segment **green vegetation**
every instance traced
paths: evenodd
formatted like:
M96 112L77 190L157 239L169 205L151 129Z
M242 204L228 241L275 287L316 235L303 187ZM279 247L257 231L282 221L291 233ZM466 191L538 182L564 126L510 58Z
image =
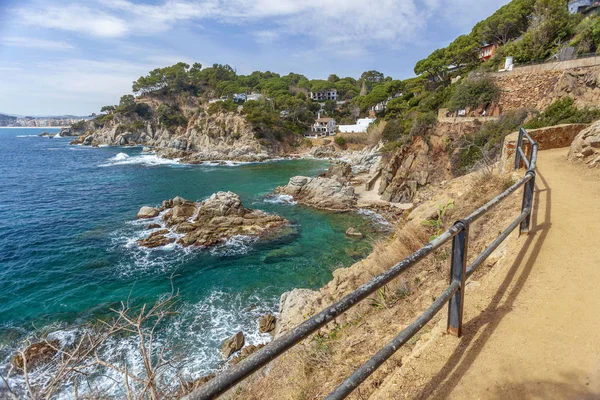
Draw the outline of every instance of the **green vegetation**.
M449 211L453 210L455 206L453 199L446 204L439 204L436 217L434 218L423 221L422 224L426 226L431 228L432 232L432 236L430 237L430 241L431 241L438 237L442 233L443 233L446 222L446 217Z
M85 127L85 122L87 121L81 120L76 122L71 125L71 128L75 130L81 129Z
M480 164L492 163L498 156L501 150L501 146L503 139L506 135L519 129L523 122L527 116L527 111L523 110L507 113L500 117L498 121L492 121L484 124L477 133L462 136L457 143L453 156L452 164L456 175L463 175L470 172L476 166L485 166Z
M454 112L468 107L472 109L479 107L487 107L492 103L498 100L501 91L490 77L483 75L472 75L459 84L454 91L448 103L448 109Z
M337 145L343 148L346 146L346 139L344 137L340 136L336 136L336 138L334 140Z
M570 97L565 97L554 102L543 112L527 123L525 127L531 129L539 128L561 124L580 123L590 123L600 118L600 109L588 107L582 108L577 108L574 103L574 100Z
M125 127L143 126L142 121L155 115L161 124L169 129L186 126L190 117L204 113L203 106L210 99L221 99L207 106L208 114L239 113L252 125L255 137L267 146L270 139L281 141L292 135L306 133L318 113L335 118L338 123L353 123L359 117L364 117L377 111L378 120L382 122L375 138L384 142L383 152L389 152L408 146L419 136L430 144L429 137L436 125L439 109L446 107L450 110L486 108L498 101L501 92L494 81L483 72L500 64L506 55L514 56L517 63L544 60L554 55L566 44L575 46L579 53L600 50L600 16L583 17L570 15L564 0L512 0L489 17L475 25L470 33L458 37L446 47L434 51L426 58L418 62L414 69L417 77L401 81L374 70L364 72L358 79L330 74L327 79L310 80L306 76L292 72L284 76L270 71L257 71L241 76L229 65L214 64L205 68L199 63L189 64L181 63L153 70L133 83L133 92L140 97L124 95L117 106L104 106L94 122L101 126L120 115L131 117L121 121L134 121ZM500 120L482 125L478 131L455 140L449 139L439 148L451 154L454 174L464 174L496 157L504 135L517 129L524 120L526 112L505 114ZM587 122L600 117L599 111L591 108L577 109L571 99L562 99L530 121L527 126L531 128L571 122ZM487 44L500 45L496 57L485 63L480 62L480 49ZM319 102L310 100L310 92L327 91L337 90L338 101L326 100ZM368 140L356 136L340 135L335 140L339 146ZM244 95L260 93L259 100L244 101ZM459 75L464 76L456 83L450 83ZM302 141L296 140L294 145L299 146ZM373 107L383 103L386 107Z
M174 128L187 125L187 120L178 107L169 105L163 102L158 108L157 112L160 123L167 128Z

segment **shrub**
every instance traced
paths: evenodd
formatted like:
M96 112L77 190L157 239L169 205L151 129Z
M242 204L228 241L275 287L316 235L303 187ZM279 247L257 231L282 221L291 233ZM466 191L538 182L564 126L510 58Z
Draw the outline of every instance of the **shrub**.
M114 119L114 114L107 114L99 116L94 120L97 124L103 126Z
M387 122L383 130L382 137L385 142L391 142L399 140L402 137L407 135L406 129L404 125L400 119L394 119Z
M207 111L209 115L213 115L220 112L234 112L236 111L238 106L233 100L229 99L228 100L220 101L210 104Z
M527 116L527 110L520 110L507 113L500 117L498 121L494 121L484 124L477 133L462 136L458 141L457 150L453 156L452 165L454 175L463 175L467 173L483 162L491 162L497 158L500 152L503 139L506 135L517 130L523 122Z
M137 113L140 117L144 119L148 119L151 118L152 114L152 110L150 106L146 103L137 103L135 107L135 113Z
M425 136L428 130L436 125L437 121L437 116L435 112L432 111L427 113L418 115L415 119L410 131L410 136Z
M72 124L71 127L74 130L76 130L84 128L85 124L85 122L83 119Z
M181 112L178 107L174 106L170 106L164 103L159 106L157 111L160 123L165 127L170 128L187 125L187 120Z
M336 136L334 140L337 145L341 147L345 147L346 143L346 139L344 137L340 136Z
M473 108L482 107L486 107L490 104L498 100L500 93L499 89L490 77L483 75L477 75L470 77L457 86L449 101L449 110L453 112L468 107Z
M565 97L554 102L543 112L526 124L525 128L533 129L562 124L573 123L590 123L600 118L600 109L588 107L582 108L580 109L575 106L574 101L571 97Z

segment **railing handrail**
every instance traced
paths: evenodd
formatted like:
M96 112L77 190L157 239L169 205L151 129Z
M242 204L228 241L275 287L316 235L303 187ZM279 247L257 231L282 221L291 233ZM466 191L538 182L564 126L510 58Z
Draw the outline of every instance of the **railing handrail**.
M276 339L225 372L218 375L184 398L191 400L203 400L214 399L264 366L304 339L308 337L340 315L394 279L452 239L451 275L450 284L428 309L339 386L328 396L326 400L343 399L355 389L382 364L434 317L448 301L449 307L447 331L461 337L465 281L519 225L521 234L528 232L531 218L538 146L524 128L520 128L517 148L515 152L515 169L520 168L522 162L526 164L527 171L524 177L464 219L457 222L445 232L406 258L282 336ZM522 186L524 191L521 213L469 266L466 265L468 245L469 225L485 214ZM522 148L524 138L528 140L531 152L529 160Z

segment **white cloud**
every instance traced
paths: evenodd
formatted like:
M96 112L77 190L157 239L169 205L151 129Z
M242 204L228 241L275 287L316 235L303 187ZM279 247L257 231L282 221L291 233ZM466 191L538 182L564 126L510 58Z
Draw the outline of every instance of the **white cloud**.
M80 32L86 34L97 37L106 38L120 37L128 33L129 28L127 22L121 18L106 13L99 9L75 4L60 6L45 4L35 9L21 8L16 10L19 21L31 26Z
M26 37L5 37L0 39L0 44L7 46L14 46L24 48L31 48L59 51L71 50L75 48L70 44L66 42L62 41L56 41Z
M382 45L401 46L419 38L428 23L452 24L461 28L473 23L476 16L484 17L509 0L492 0L484 2L477 0L380 0L375 4L362 0L161 0L154 4L136 3L131 0L91 0L85 5L72 3L66 6L40 4L37 11L21 10L20 15L22 21L30 25L74 31L101 38L113 38L134 35L151 35L170 30L180 23L185 21L197 24L208 21L237 25L255 37L258 42L267 43L289 35L309 38L315 42L317 47L330 49L336 46L340 53L348 53L348 46L367 48Z
M375 7L362 0L332 0L325 2L321 0L241 0L234 2L227 0L165 0L158 4L137 4L129 0L99 0L94 3L60 6L41 4L37 10L19 9L20 20L29 25L80 32L92 36L107 38L151 34L167 31L182 21L200 22L204 20L210 20L239 25L268 23L276 28L277 34L288 34L309 36L326 43L346 43L356 40L375 42L379 40L408 40L424 23L428 6L423 7L416 4L416 0L380 0ZM256 35L261 41L266 39L264 32L270 32L272 38L276 29L261 30Z

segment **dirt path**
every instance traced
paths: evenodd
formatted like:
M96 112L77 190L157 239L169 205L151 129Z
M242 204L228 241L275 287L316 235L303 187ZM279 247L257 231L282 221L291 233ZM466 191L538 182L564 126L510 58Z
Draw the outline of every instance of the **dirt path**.
M475 399L600 399L600 172L566 162L567 149L540 151L532 233L512 241L508 252L515 255L496 267L471 290L467 288L465 312L465 333L461 339L443 335L411 362L406 364L384 382L371 399L430 398Z

